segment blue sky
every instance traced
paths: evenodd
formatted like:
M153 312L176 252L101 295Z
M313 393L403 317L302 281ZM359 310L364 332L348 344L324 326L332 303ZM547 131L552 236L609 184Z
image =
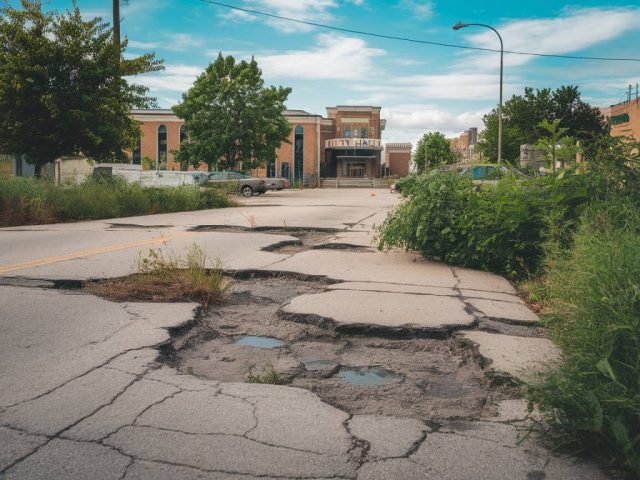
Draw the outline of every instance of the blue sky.
M325 106L344 104L380 105L387 122L384 141L416 141L424 132L438 130L450 137L471 126L482 127L481 117L497 103L499 54L421 45L342 33L254 16L191 0L132 0L122 7L122 35L129 38L128 55L152 51L165 60L166 71L138 79L149 87L163 108L176 103L198 74L220 51L244 60L255 55L267 83L293 87L287 107L325 115ZM369 0L226 0L230 4L342 27L448 43L496 48L499 42L493 32L480 28L469 28L456 32L450 26L458 21L490 24L501 30L507 50L560 54L640 58L640 5L589 0L566 4L544 0L524 2L469 1ZM539 58L505 55L505 98L529 85L538 88L578 84L586 101L601 107L624 100L627 85L640 82L640 63L605 62ZM77 0L83 14L111 19L111 2L107 0ZM49 0L46 9L70 8L72 0Z

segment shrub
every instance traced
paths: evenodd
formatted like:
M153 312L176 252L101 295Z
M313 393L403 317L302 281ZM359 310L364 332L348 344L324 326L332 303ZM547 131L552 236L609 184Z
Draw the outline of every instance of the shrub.
M469 177L453 172L442 172L424 176L411 177L402 182L402 192L406 199L387 217L379 232L379 249L398 247L417 250L427 257L438 259L451 264L488 270L514 277L536 272L541 264L544 252L543 244L553 235L558 242L566 242L565 238L581 212L596 193L591 189L589 175L578 175L568 172L556 177L539 177L521 180L510 175L494 183L485 183L477 187Z
M610 466L640 475L640 218L636 204L627 199L590 208L579 226L572 251L558 255L555 251L550 258L550 268L545 280L547 321L554 341L563 349L564 362L540 377L529 387L529 398L542 412L550 437L558 447L568 447L597 456Z
M121 179L98 179L90 177L80 185L73 184L58 186L44 179L0 176L0 226L7 226L75 221L193 210L220 208L230 205L226 195L216 190L187 186L168 188L143 188L137 184L130 184Z

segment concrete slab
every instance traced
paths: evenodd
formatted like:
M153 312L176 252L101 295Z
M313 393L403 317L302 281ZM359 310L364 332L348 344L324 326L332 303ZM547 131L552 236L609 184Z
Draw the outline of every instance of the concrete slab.
M344 426L348 418L346 413L323 402L315 395L309 391L291 387L264 385L270 388L252 388L263 386L242 384L225 384L222 389L223 393L246 399L255 404L255 414L257 421L254 428L248 433L247 437L267 444L295 448L318 453L336 455L345 455L353 447L353 443Z
M135 461L127 470L124 480L192 480L196 479L201 480L255 480L256 477L250 475L232 474L217 472L209 472L199 469L188 467L148 461ZM260 477L261 480L279 480L275 477Z
M304 322L306 316L310 316L308 321L314 322L314 315L321 317L338 328L355 328L365 330L379 329L392 331L411 329L446 332L452 328L468 327L473 325L475 318L464 310L464 305L459 299L450 297L410 295L404 294L362 291L336 290L318 294L303 295L295 298L281 310L285 313Z
M406 458L400 459L393 459L368 462L361 467L358 472L357 480L439 480L442 478L432 472L430 468L416 463Z
M457 287L461 289L480 289L486 291L490 291L515 295L517 292L511 283L503 277L499 275L487 272L457 267L452 267L458 281Z
M549 340L544 338L524 337L496 334L479 331L461 333L462 338L477 345L480 355L490 361L490 369L498 372L502 372L516 378L525 379L528 372L535 372L544 369L546 364L560 359L560 350Z
M533 312L522 302L506 302L493 299L477 299L473 298L466 301L482 313L487 318L511 323L534 324L539 323L539 317Z
M13 479L47 480L54 479L79 480L119 480L124 474L125 470L130 462L129 458L110 448L97 444L58 439L53 439L50 443L40 449L32 455L5 472L3 478L8 480Z
M119 428L133 423L139 415L153 405L164 400L181 390L166 384L143 379L136 382L130 387L112 403L102 408L67 431L62 434L66 438L87 441L97 441L108 436Z
M375 458L401 457L407 455L415 445L423 439L428 429L424 423L416 419L391 417L372 415L355 415L348 423L350 432L358 438L367 441L370 445L368 456Z
M336 280L353 282L364 281L370 281L427 286L453 287L457 284L450 267L440 263L427 260L416 254L400 252L391 252L383 254L379 252L358 252L334 250L310 250L295 255L277 263L260 267L267 270L287 271L311 275L323 275Z
M531 460L522 449L504 446L491 441L442 433L430 433L416 453L409 458L431 471L434 477L440 480L507 480L532 478L527 475L538 468L531 464Z
M178 430L182 432L196 434L217 434L244 435L254 427L256 423L253 412L254 406L247 401L222 395L215 395L209 391L185 391L164 400L145 411L134 423L139 426L149 426L169 430Z
M21 458L26 456L48 441L48 438L40 435L34 435L3 427L0 427L0 472Z
M92 414L102 407L112 402L116 397L124 392L137 378L133 375L111 369L100 368L72 381L48 394L33 400L24 402L9 408L0 414L0 423L33 433L47 435L54 435Z
M142 460L153 460L189 466L206 470L261 476L312 477L354 476L355 466L343 457L324 455L281 447L275 447L241 437L226 435L196 435L170 431L165 431L147 427L125 427L107 439L105 443L113 446L124 453Z
M333 284L327 287L328 290L346 290L365 291L382 292L399 293L423 295L458 296L459 295L456 289L447 287L434 287L413 285L401 284L387 283L371 281L372 282L345 282Z

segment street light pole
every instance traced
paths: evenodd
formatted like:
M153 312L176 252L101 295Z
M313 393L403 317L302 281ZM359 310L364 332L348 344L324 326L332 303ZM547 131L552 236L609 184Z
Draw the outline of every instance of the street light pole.
M503 93L503 59L504 49L502 37L496 29L489 25L476 23L471 23L467 24L459 22L451 27L455 30L471 26L479 26L488 28L494 32L498 36L500 43L500 71L499 94L498 123L498 164L502 164L502 115Z
M113 5L113 41L120 53L120 9L119 0L113 0L112 7Z

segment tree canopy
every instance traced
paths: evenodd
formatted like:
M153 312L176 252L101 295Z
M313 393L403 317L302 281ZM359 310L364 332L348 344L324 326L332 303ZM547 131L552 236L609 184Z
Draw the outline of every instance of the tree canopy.
M515 95L503 105L503 140L502 151L503 159L511 163L516 163L519 158L520 144L533 144L547 133L540 125L543 120L558 121L559 128L566 128L565 133L587 148L595 138L608 133L609 128L599 109L583 101L577 86L563 86L555 90L547 89L535 90L530 87L525 88L524 95ZM478 147L485 157L495 159L497 152L498 128L498 112L496 108L484 117L485 130L481 133Z
M6 5L0 9L0 128L0 152L17 156L22 155L39 170L42 165L65 155L84 155L97 160L125 160L139 135L139 127L130 114L131 108L143 108L155 105L155 99L148 97L147 87L129 83L127 77L162 69L161 61L156 60L153 53L130 59L121 57L127 46L126 38L120 50L113 44L111 26L99 17L84 21L77 5L63 13L43 12L40 0L21 0L21 9Z
M287 141L291 128L284 115L285 103L292 89L281 87L265 87L261 72L255 60L236 62L233 56L219 55L196 80L190 90L183 94L181 103L173 107L174 113L184 120L188 138L175 155L183 167L190 165L197 166L204 161L210 168L227 170L256 168L275 160L276 150L282 142Z
M418 172L423 173L439 165L453 163L453 154L451 150L449 141L441 132L432 132L424 134L418 142L412 156L412 160Z

